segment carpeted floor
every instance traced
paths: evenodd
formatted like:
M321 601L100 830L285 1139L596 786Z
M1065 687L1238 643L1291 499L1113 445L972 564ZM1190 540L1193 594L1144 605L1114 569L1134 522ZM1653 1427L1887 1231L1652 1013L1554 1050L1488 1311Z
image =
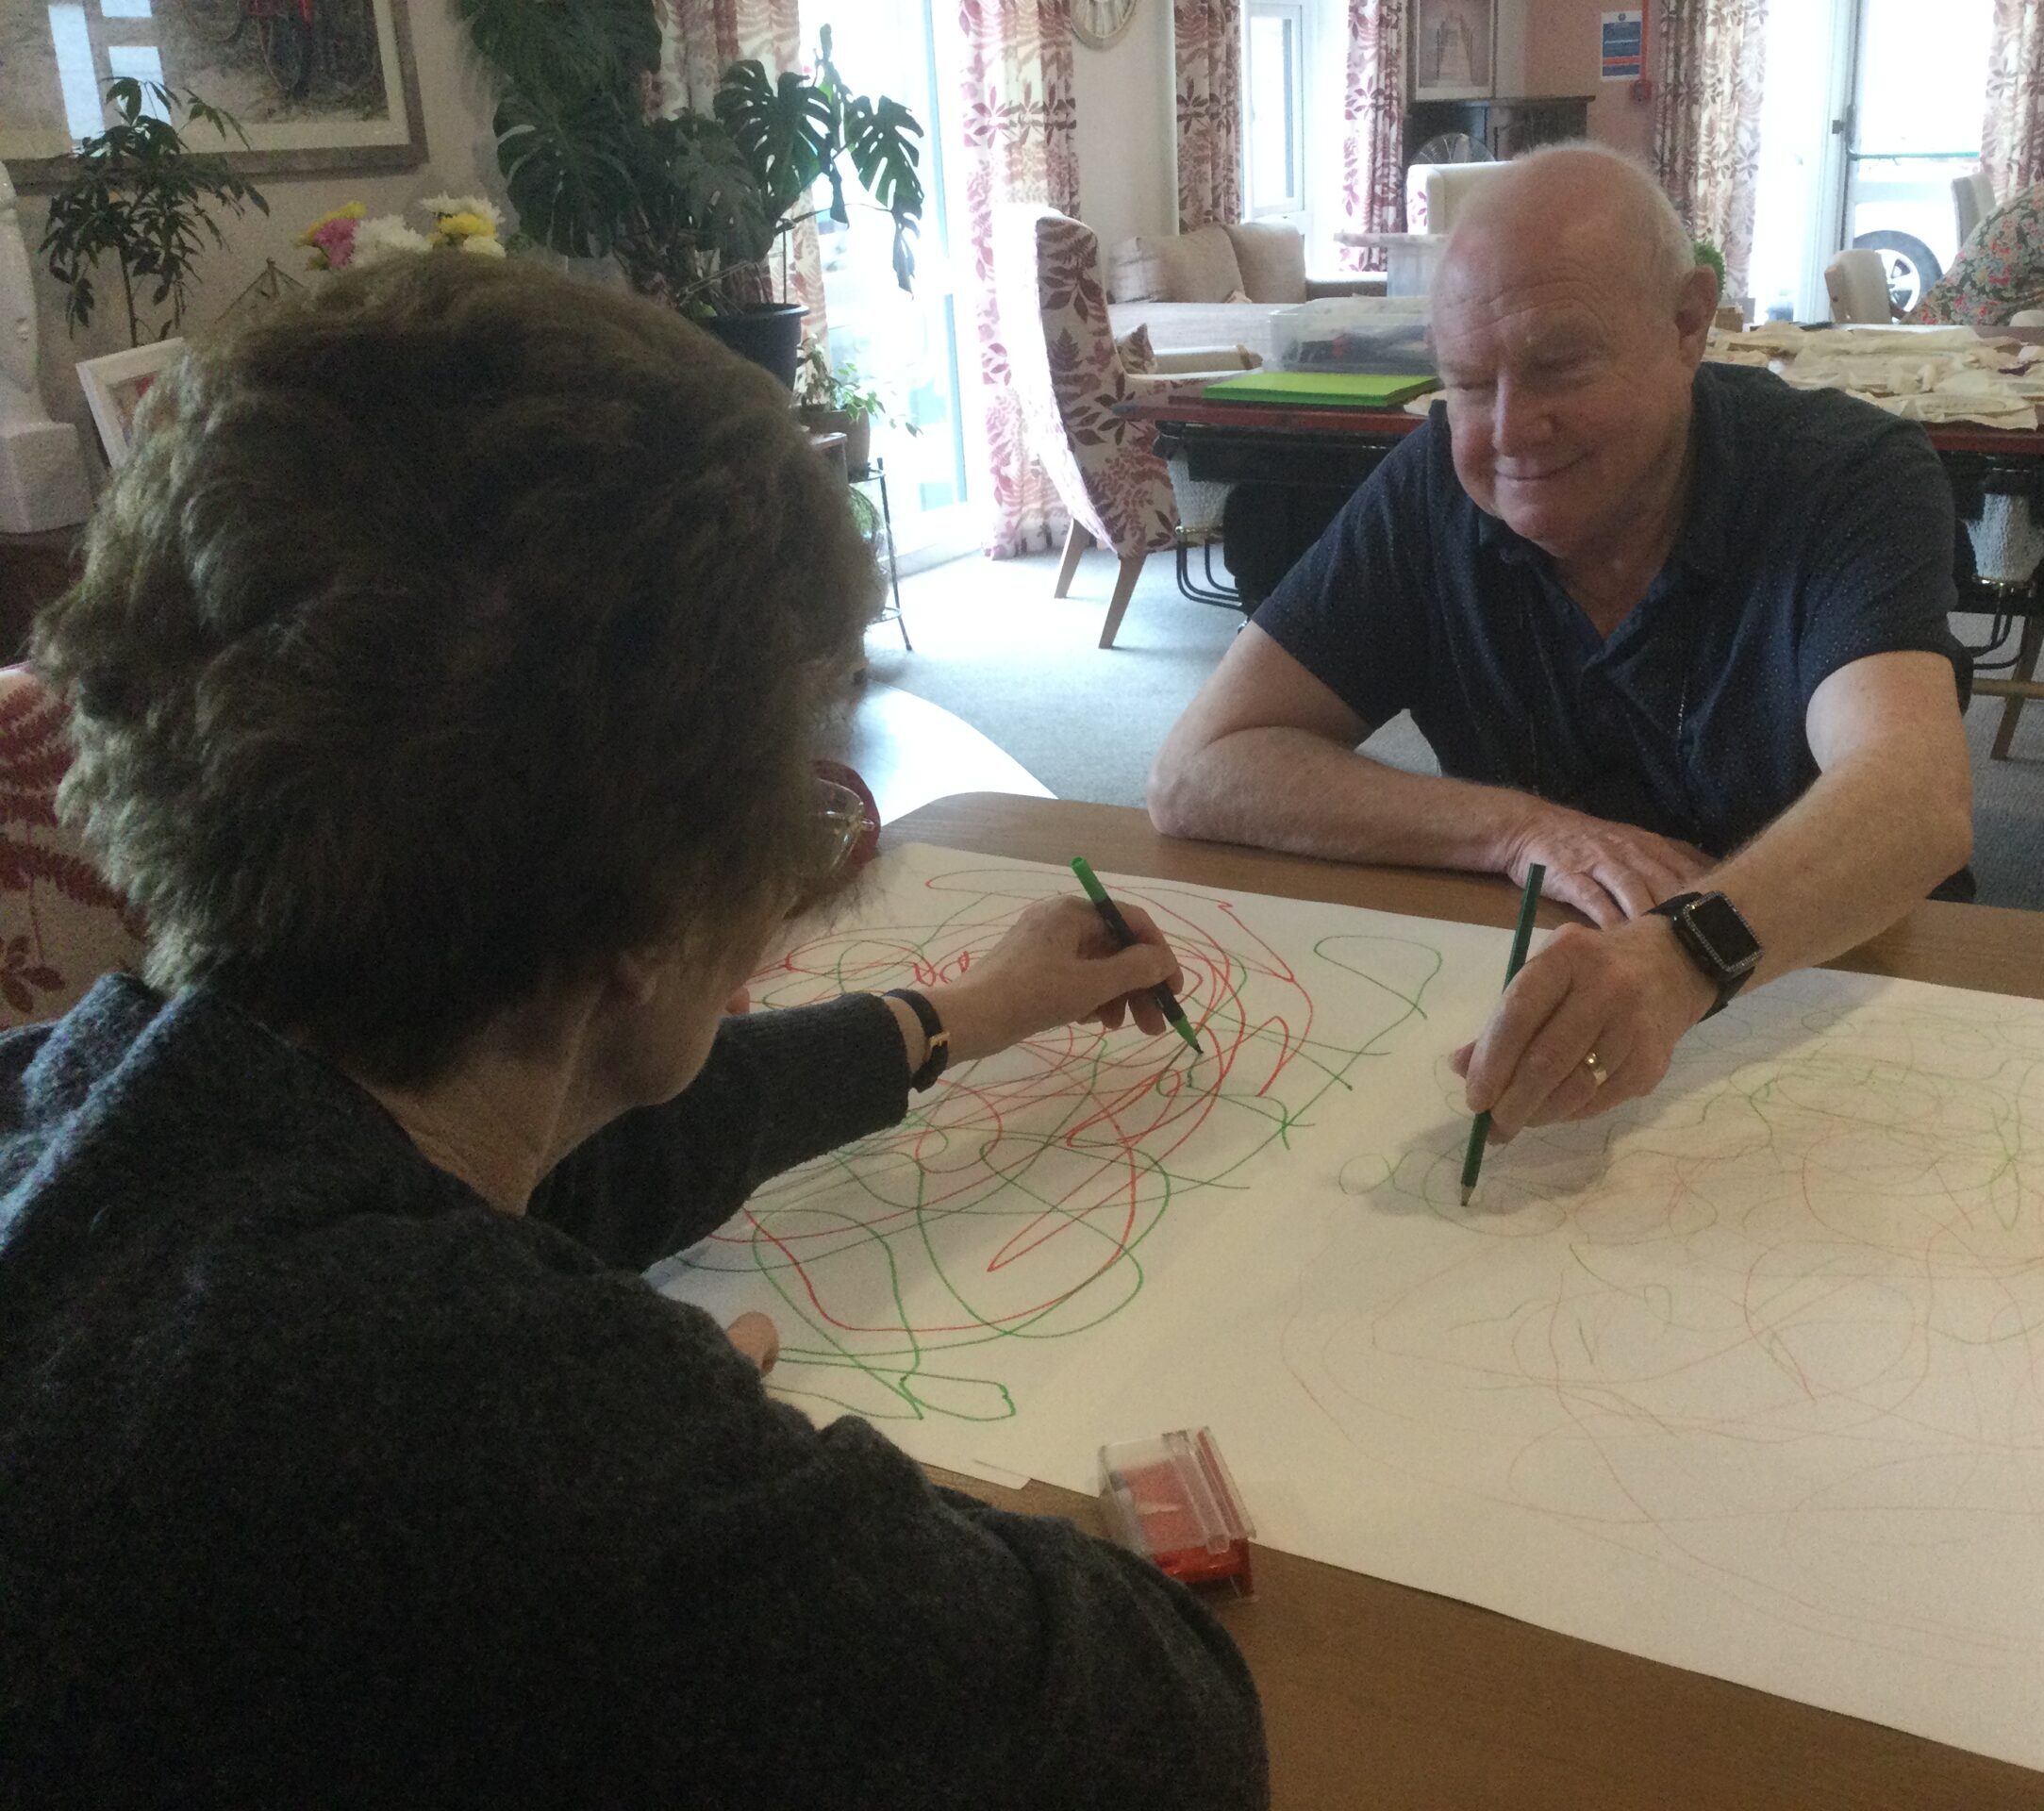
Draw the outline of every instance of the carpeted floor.
M907 654L891 623L876 626L868 639L872 677L946 707L989 737L1059 797L1139 806L1149 762L1163 736L1225 651L1240 619L1232 611L1188 602L1176 590L1169 555L1150 559L1112 651L1095 646L1115 566L1097 552L1083 560L1071 598L1054 600L1055 556L994 562L972 557L903 580L903 606L916 651ZM2001 702L1984 699L1968 713L1975 773L1975 868L1984 903L2044 909L2044 705L2026 709L2008 761L1986 758ZM1399 719L1373 737L1370 752L1404 767L1432 772L1431 754L1408 719ZM1968 623L1961 631L1976 642L1982 636Z

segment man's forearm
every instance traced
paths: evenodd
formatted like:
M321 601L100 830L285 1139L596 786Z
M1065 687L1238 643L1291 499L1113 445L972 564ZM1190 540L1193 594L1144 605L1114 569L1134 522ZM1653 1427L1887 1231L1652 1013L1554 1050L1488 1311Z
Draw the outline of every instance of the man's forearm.
M1261 846L1317 857L1491 872L1503 871L1514 842L1524 834L1535 801L1514 791L1441 777L1409 773L1342 748L1308 732L1291 728L1255 728L1238 731L1161 767L1152 779L1149 801L1152 818L1166 834Z
M1942 768L1926 774L1904 748L1886 747L1841 764L1820 776L1799 801L1750 845L1711 872L1699 887L1723 891L1750 923L1765 953L1753 984L1832 958L1886 928L1967 861L1971 843L1969 790Z

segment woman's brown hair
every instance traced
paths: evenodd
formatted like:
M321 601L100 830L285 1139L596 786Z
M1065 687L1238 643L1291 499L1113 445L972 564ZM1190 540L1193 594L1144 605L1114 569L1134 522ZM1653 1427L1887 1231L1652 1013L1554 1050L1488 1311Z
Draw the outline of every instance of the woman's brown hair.
M677 934L715 942L772 907L817 849L809 766L818 720L839 692L875 600L873 567L838 482L789 417L785 390L681 319L630 296L522 265L431 252L345 274L288 313L183 357L146 401L141 441L91 523L82 579L37 623L33 659L73 700L78 754L61 797L110 877L149 918L152 979L166 989L206 985L391 1083L438 1073L477 1029L550 979L591 972L614 954Z

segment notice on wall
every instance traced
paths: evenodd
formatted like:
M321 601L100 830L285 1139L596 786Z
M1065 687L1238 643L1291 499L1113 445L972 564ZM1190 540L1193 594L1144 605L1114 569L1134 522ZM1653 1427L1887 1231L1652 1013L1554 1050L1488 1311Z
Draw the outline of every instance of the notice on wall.
M1601 79L1604 81L1632 81L1643 75L1643 14L1640 9L1604 12L1601 16Z

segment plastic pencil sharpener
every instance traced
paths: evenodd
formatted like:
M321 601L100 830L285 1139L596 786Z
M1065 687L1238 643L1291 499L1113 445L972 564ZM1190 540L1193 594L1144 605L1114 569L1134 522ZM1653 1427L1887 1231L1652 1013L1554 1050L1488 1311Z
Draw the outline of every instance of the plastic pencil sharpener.
M1101 1502L1110 1536L1124 1547L1155 1563L1166 1574L1189 1586L1230 1586L1239 1596L1252 1594L1251 1540L1255 1534L1233 1479L1209 1429L1204 1428L1102 1447Z

